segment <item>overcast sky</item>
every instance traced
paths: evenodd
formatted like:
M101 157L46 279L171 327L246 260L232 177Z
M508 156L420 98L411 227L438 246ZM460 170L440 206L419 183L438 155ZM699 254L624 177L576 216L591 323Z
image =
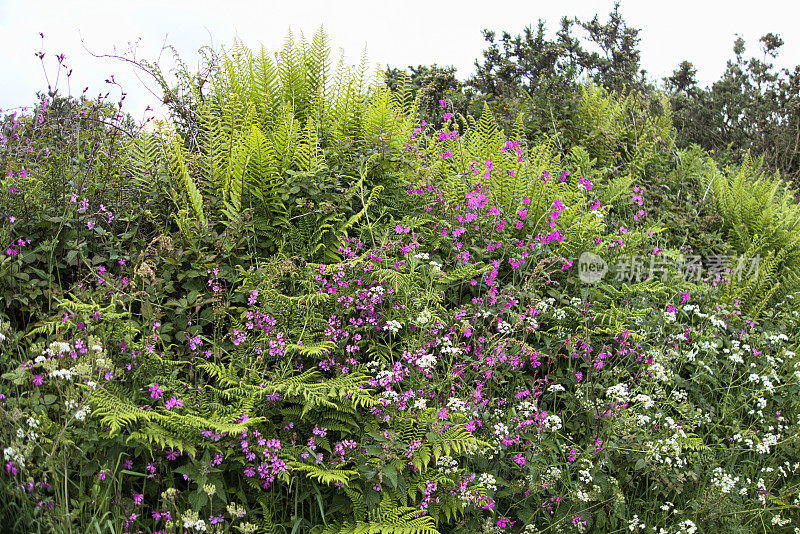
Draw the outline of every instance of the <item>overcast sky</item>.
M403 66L435 63L455 66L460 80L470 76L485 44L481 34L482 28L518 33L541 18L554 33L562 16L607 19L614 0L564 0L560 2L533 0L507 0L503 2L402 0L397 2L330 0L255 1L235 0L212 1L202 0L0 0L0 108L6 109L32 104L36 91L47 87L42 67L35 55L43 45L38 33L43 31L46 65L51 76L56 72L55 54L63 53L72 72L71 92L77 95L87 86L92 97L109 90L104 80L113 74L128 92L126 109L139 119L146 105L156 105L157 99L148 93L145 84L154 90L154 84L145 78L138 80L131 65L109 59L95 58L90 54L124 53L137 41L137 57L156 60L164 42L174 45L189 66L197 65L197 49L206 44L230 44L237 36L250 46L262 44L269 50L280 49L289 28L310 38L323 23L335 50L341 48L355 64L365 48L372 64ZM672 0L666 3L649 0L623 0L620 8L627 25L640 29L642 64L652 81L670 74L684 58L693 62L698 70L698 78L703 86L719 78L731 56L735 34L744 36L748 54L760 54L758 38L770 31L780 34L785 42L776 65L789 67L800 64L800 33L797 29L800 12L796 1L776 0L744 1Z

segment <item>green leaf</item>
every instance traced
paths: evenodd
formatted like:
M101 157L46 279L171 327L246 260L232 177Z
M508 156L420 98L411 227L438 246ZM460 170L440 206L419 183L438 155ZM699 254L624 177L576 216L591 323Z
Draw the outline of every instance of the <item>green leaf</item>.
M397 487L398 479L398 474L397 470L394 465L386 465L382 471L385 480L388 480L390 487L394 489Z

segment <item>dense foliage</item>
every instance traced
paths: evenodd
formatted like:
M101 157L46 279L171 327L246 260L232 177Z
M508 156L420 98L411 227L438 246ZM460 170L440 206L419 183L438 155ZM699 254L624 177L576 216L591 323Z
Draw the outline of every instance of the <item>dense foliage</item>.
M0 449L0 524L3 532L119 532L149 534L187 532L377 533L618 532L793 532L800 528L800 341L798 204L784 182L751 156L723 165L700 147L679 148L669 96L570 80L572 103L556 130L525 114L497 119L492 99L452 99L452 72L439 67L377 81L344 62L333 72L323 31L308 42L290 37L278 55L241 46L208 52L199 76L182 68L174 88L153 68L174 114L170 122L140 130L106 102L44 94L32 113L6 117L1 134L0 251ZM623 47L634 46L636 34L614 17L609 25L581 23L590 32L615 28ZM444 92L431 101L425 82Z
M777 69L773 63L785 41L778 35L769 32L760 38L762 57L746 58L743 38L737 37L733 45L734 54L721 78L704 88L697 83L695 66L686 59L657 87L647 81L640 64L639 29L630 27L623 18L617 2L604 24L596 15L591 21L564 17L553 38L549 38L545 23L540 20L536 28L528 27L518 36L503 31L500 37L492 29L482 31L487 43L482 59L475 62L476 73L464 81L457 80L453 67L426 66L410 67L412 83L416 89L426 89L423 98L449 99L461 113L479 116L484 102L488 102L501 125L509 128L520 112L526 116L526 139L539 142L543 135L573 137L581 131L574 122L575 109L580 101L583 82L591 82L619 95L636 94L651 101L653 114L662 111L658 103L661 92L669 97L676 129L673 141L682 150L697 145L715 155L716 160L724 164L736 164L749 152L759 157L767 170L778 171L796 189L800 175L800 67ZM390 67L386 73L391 87L402 71ZM435 124L431 116L422 116L430 123Z

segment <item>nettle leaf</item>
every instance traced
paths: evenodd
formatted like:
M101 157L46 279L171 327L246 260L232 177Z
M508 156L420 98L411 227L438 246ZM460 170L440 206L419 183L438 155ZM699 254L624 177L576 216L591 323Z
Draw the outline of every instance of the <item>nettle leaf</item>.
M208 503L208 497L201 487L200 488L191 493L189 497L189 501L191 505L193 510L197 511L201 509Z
M383 468L382 472L384 479L388 481L391 488L396 488L398 483L398 472L394 465L389 464Z

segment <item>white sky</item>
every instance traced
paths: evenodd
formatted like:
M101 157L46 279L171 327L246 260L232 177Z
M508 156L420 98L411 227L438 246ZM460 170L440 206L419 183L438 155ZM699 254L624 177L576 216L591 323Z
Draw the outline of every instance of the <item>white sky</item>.
M82 45L97 54L127 51L130 42L139 41L137 57L153 60L157 57L164 41L175 46L189 67L197 65L196 50L206 44L230 44L236 35L252 47L261 43L271 51L280 49L289 28L310 38L320 25L324 24L334 50L341 48L352 63L357 63L365 47L371 63L396 67L424 64L455 65L462 80L471 74L485 44L480 31L485 28L517 34L527 25L534 26L539 18L546 21L548 30L554 34L563 15L588 19L597 14L605 22L614 0L507 0L503 2L402 0L390 3L371 0L210 1L206 0L0 0L0 108L6 109L33 104L36 91L47 88L43 71L36 55L41 46L40 31L45 35L44 48L50 73L56 73L54 55L62 52L73 71L70 90L77 95L88 85L91 97L109 90L104 81L112 73L128 92L125 109L139 119L145 106L158 103L135 76L133 68L117 60L93 58ZM740 33L747 42L746 56L760 54L758 38L770 31L781 35L785 42L776 65L787 68L800 64L800 36L797 27L800 3L788 0L738 0L718 1L696 0L623 0L620 10L628 26L640 28L642 64L651 80L661 80L686 58L695 64L702 85L718 79L732 55L734 35ZM154 89L152 81L143 78Z

